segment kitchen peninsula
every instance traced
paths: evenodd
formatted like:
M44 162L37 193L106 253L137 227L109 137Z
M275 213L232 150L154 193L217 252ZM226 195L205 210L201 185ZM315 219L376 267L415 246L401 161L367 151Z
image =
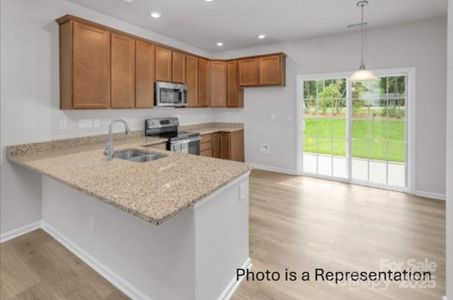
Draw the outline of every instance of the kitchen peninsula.
M153 147L162 143L163 139L143 136L143 132L136 132L127 137L123 134L116 134L113 141L116 150L133 149L161 154L163 158L142 163L119 159L107 160L103 153L106 135L11 146L6 147L8 160L42 174L42 228L133 299L226 299L237 285L235 278L236 269L250 266L248 234L248 178L251 168L244 163L165 151ZM199 127L205 131L220 130Z

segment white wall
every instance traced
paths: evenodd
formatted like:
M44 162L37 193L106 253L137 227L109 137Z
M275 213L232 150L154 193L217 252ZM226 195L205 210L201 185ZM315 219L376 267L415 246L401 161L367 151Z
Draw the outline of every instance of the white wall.
M108 124L111 119L121 117L127 120L133 129L143 129L143 121L146 117L167 116L179 116L183 124L211 121L213 116L210 109L183 109L163 108L136 110L61 111L58 106L59 100L59 77L58 24L53 20L68 13L95 21L125 31L205 56L210 56L210 54L186 44L170 39L117 19L93 11L70 2L59 0L1 0L1 153L1 215L0 232L3 233L15 228L37 221L41 218L40 187L40 177L32 172L19 168L4 160L4 146L14 144L86 135L107 133ZM100 119L100 127L85 129L79 129L79 119ZM60 123L65 123L65 129L60 129Z
M447 192L446 230L447 248L446 253L447 265L446 269L447 273L446 283L447 295L448 299L453 299L453 0L449 0L448 17L448 72L447 77L448 87L447 127Z
M354 71L359 65L359 32L354 32L340 35L328 36L295 42L221 53L215 56L227 58L282 51L287 54L287 78L286 87L258 88L250 88L245 90L245 109L236 114L232 114L227 111L215 112L219 119L241 121L245 122L246 160L253 163L289 170L296 172L296 75L305 74ZM368 48L367 67L373 69L416 67L416 162L417 174L415 182L416 190L442 195L445 195L446 120L445 116L446 102L446 33L447 25L445 17L391 27L373 30L368 33ZM259 148L262 143L270 144L271 154L261 153ZM274 113L276 120L271 120Z

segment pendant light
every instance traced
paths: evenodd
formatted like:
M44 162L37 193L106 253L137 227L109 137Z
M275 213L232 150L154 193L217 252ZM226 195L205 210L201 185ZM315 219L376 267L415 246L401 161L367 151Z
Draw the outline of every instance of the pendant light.
M361 25L360 23L361 29L361 58L359 70L353 73L351 77L348 79L351 81L365 81L378 80L377 76L372 72L371 71L366 69L364 59L364 52L365 34L365 30L364 25L365 27L364 18L364 8L368 3L369 2L365 0L363 1L358 1L357 6L361 8Z

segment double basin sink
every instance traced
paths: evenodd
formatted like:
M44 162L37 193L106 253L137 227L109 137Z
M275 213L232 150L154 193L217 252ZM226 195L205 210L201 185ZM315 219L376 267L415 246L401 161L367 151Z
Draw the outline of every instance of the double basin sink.
M156 160L167 156L167 155L155 152L150 152L137 149L126 149L122 150L116 151L112 154L114 159L116 158L130 161L135 162L141 162L139 163L146 162Z

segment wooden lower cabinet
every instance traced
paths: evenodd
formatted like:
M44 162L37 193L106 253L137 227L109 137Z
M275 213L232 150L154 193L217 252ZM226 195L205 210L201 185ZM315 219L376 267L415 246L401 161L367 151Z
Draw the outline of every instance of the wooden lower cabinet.
M220 139L221 133L213 133L211 138L212 150L212 157L216 158L220 158Z
M210 134L203 134L205 135L201 135L200 146L200 155L203 156L212 157L212 135Z
M237 130L239 131L227 132L221 132L210 134L202 135L201 138L200 151L200 155L228 160L232 160L242 162L244 162L244 130Z
M220 158L223 159L232 160L241 162L245 162L244 151L244 133L243 129L238 131L230 132L222 132L220 136Z

